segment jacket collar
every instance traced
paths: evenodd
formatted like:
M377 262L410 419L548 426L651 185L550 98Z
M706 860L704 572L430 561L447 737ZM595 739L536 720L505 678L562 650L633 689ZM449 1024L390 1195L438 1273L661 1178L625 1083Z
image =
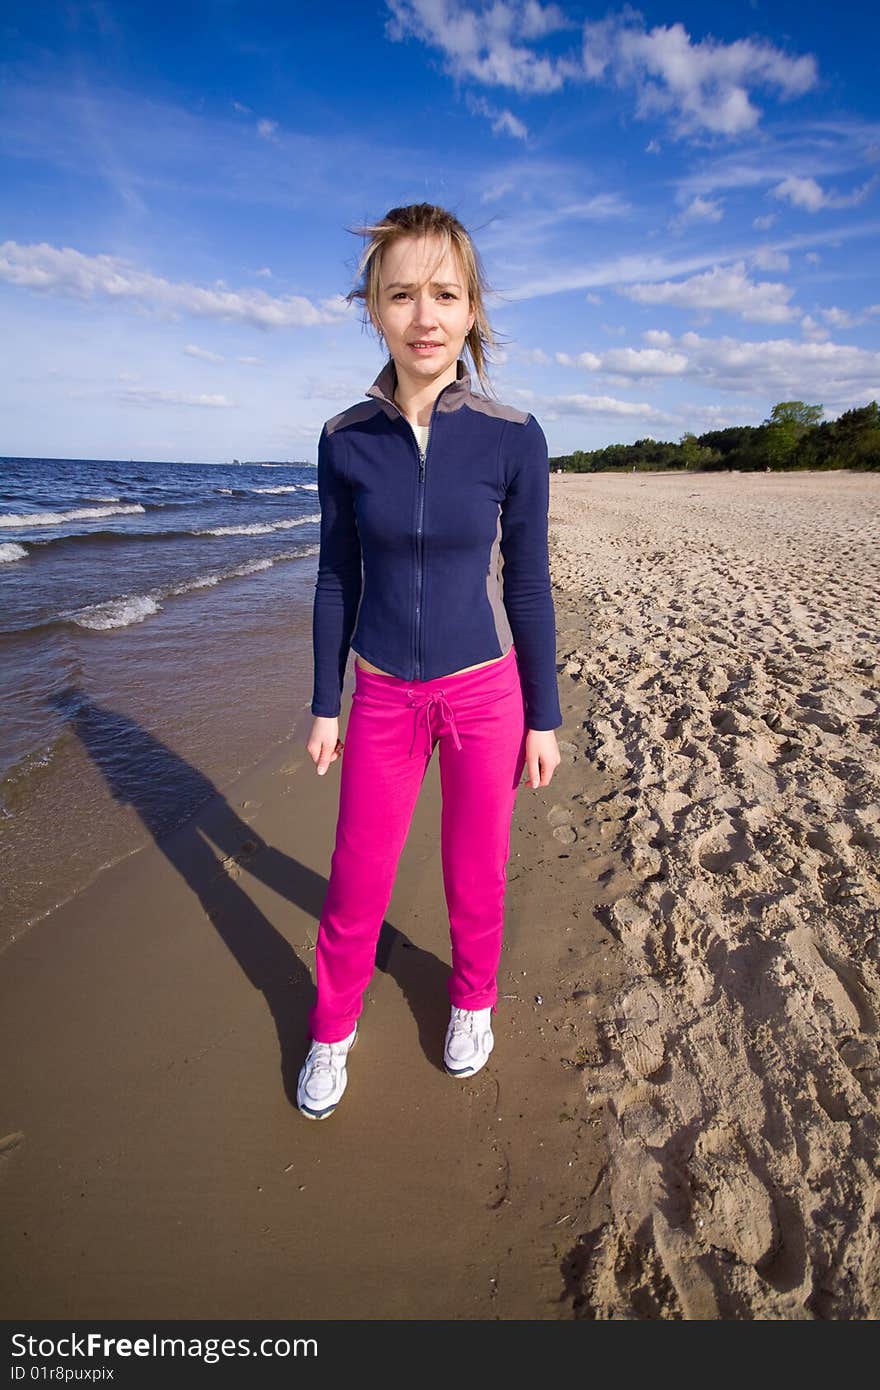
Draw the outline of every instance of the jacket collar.
M443 388L438 399L437 409L443 411L455 410L463 403L471 390L471 377L463 359L459 358L457 364L457 379ZM383 407L388 406L398 415L402 413L393 398L397 383L397 374L394 359L390 357L365 395L375 398Z

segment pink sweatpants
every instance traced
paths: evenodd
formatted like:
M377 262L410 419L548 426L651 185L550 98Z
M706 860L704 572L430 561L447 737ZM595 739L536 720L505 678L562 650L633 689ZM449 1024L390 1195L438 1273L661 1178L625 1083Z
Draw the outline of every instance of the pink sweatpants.
M330 876L316 944L317 1001L309 1017L311 1037L330 1044L349 1036L363 1008L363 995L373 971L378 940L421 785L438 740L442 797L441 858L452 950L452 972L447 986L452 1004L471 1010L494 1006L503 933L504 903L512 814L525 763L525 711L514 647L501 660L476 670L416 683L368 672L355 663L356 683L341 759L340 804Z

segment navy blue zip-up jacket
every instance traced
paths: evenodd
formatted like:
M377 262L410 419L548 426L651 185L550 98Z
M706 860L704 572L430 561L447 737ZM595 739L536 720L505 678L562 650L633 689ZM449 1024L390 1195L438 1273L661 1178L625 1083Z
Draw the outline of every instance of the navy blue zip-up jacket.
M550 584L548 550L549 462L544 432L533 416L474 392L463 360L458 360L457 379L441 390L433 405L427 449L422 455L412 426L393 400L397 370L390 359L366 394L369 398L326 421L318 445L318 485L321 508L320 550L313 615L314 687L312 714L338 716L349 649L389 674L413 681L429 680L502 656L515 644L529 730L553 730L562 724L557 685L555 616Z

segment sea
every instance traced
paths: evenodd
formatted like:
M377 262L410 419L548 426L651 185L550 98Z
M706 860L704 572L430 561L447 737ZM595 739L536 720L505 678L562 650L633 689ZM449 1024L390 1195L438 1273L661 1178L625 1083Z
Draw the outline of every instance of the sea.
M317 568L320 513L315 466L305 463L196 464L0 457L0 951L111 865L191 816L199 806L287 739L312 698L311 614Z

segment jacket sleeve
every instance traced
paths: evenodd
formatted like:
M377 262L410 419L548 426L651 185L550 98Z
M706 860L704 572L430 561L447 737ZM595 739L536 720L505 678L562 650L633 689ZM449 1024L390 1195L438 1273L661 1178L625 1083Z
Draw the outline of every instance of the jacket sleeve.
M530 415L525 425L506 422L503 449L506 494L501 511L501 538L503 599L512 632L522 684L528 730L554 730L562 725L556 670L556 626L549 571L548 530L549 494L549 460L546 439L538 422Z
M362 584L361 551L351 489L344 467L344 440L340 435L330 436L325 425L321 434L318 451L318 490L321 509L320 548L313 613L314 684L311 712L317 716L338 717L350 644L360 601Z

